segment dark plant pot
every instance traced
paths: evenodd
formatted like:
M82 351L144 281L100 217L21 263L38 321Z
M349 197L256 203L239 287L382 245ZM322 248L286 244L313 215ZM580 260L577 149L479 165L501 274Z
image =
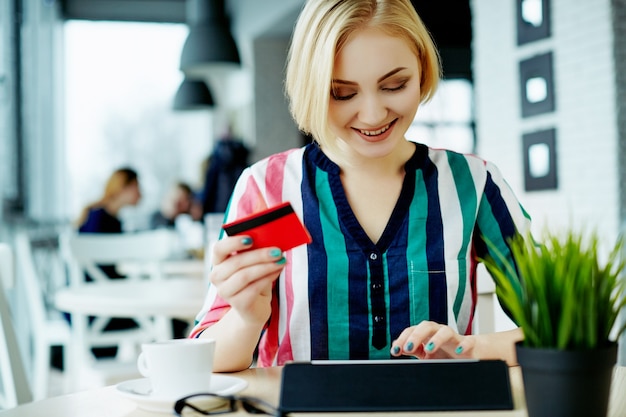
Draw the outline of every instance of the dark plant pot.
M609 346L591 350L567 351L526 347L519 342L516 346L517 359L522 371L528 413L528 417L603 417L607 415L608 406L613 370L617 360L617 344L613 343Z

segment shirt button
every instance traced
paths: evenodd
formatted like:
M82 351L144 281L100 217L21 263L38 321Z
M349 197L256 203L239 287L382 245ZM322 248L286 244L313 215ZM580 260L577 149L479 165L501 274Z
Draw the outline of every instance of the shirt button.
M374 318L373 318L375 323L380 323L384 321L384 317L382 316L374 316Z
M382 284L380 283L375 283L373 284L372 285L372 289L377 290L382 288Z
M376 253L372 252L373 253L370 253L369 257L371 260L375 260L379 257L378 256Z

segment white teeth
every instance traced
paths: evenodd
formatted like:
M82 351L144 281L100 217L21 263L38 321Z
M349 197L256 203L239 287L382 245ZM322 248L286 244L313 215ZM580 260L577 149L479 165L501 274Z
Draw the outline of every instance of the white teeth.
M378 130L372 131L363 130L359 130L363 135L370 136L374 136L379 135L383 133L389 129L390 125L388 125Z

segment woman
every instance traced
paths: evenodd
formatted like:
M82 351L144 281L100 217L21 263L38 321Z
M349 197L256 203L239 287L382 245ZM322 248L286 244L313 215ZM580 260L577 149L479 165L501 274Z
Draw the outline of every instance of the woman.
M136 171L130 168L121 168L114 171L109 178L105 187L104 193L99 200L90 204L84 208L77 222L80 232L87 233L120 233L123 231L122 224L118 216L120 209L127 206L136 206L141 198L141 194L137 175Z
M125 207L137 205L141 198L138 176L135 170L126 167L115 170L108 179L102 197L97 201L90 204L84 208L78 221L79 233L123 233L122 224L118 216L120 210ZM136 328L139 324L131 318L112 318L107 322L104 331ZM91 349L96 357L104 357L115 356L117 352L117 347L103 347ZM115 265L97 265L110 279L120 279L125 277L116 271ZM93 280L89 275L85 274L85 280L89 282Z
M252 248L249 236L226 237L214 246L209 293L191 336L217 338L215 371L234 371L249 367L258 344L258 366L280 365L290 360L333 359L382 359L407 355L420 358L499 358L515 363L514 343L523 337L521 329L486 335L471 335L476 295L475 269L478 258L487 254L488 242L493 242L501 252L508 253L507 238L529 229L529 219L495 166L474 156L432 149L404 138L420 104L434 96L440 75L440 64L432 40L409 0L308 0L299 18L290 48L286 84L293 117L301 130L313 136L315 144L274 155L249 167L241 176L233 193L226 219L230 221L283 201L290 201L313 237L313 243L283 253L277 248Z

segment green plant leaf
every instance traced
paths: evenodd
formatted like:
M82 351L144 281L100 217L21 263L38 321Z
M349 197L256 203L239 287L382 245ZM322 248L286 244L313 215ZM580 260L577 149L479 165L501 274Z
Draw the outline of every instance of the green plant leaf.
M518 235L508 241L510 257L493 244L487 241L488 254L481 260L496 283L496 292L503 306L508 309L513 319L523 330L525 337L524 345L529 346L563 349L590 349L607 343L620 311L626 307L626 284L622 276L626 263L623 256L623 241L621 237L611 249L605 262L600 264L600 239L596 233L589 234L568 230L562 236L545 231L541 244L537 244L530 234L524 236ZM618 336L626 330L626 325L618 330Z

